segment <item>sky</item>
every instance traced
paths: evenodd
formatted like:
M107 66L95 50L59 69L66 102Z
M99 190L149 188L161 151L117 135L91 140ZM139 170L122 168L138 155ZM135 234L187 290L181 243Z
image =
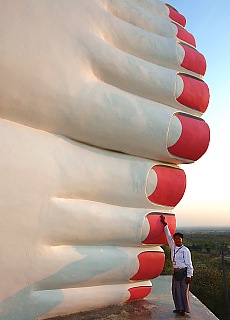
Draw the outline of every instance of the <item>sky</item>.
M230 166L228 162L230 159L229 143L230 137L230 101L229 97L230 93L230 28L229 20L230 10L230 0L168 0L168 3L178 10L182 14L186 17L187 22L186 29L194 35L197 45L197 50L201 52L205 57L207 62L207 71L203 80L208 84L211 96L209 106L207 110L202 117L209 125L211 133L211 138L209 148L203 157L193 164L182 165L187 177L187 185L184 197L174 210L177 218L177 226L226 226L230 227Z

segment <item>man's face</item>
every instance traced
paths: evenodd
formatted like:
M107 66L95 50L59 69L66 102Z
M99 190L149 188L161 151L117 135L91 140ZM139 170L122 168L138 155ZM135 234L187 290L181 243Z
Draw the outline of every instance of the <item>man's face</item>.
M180 247L181 245L182 247L182 241L183 241L181 237L179 236L175 236L174 239L175 245Z

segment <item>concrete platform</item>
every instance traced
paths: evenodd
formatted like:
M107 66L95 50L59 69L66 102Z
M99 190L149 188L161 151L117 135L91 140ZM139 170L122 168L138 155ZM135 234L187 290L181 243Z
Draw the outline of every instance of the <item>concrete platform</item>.
M191 304L192 312L183 317L173 314L172 310L174 309L171 293L171 276L161 276L154 280L153 281L153 287L149 296L145 300L134 301L118 306L112 306L95 310L57 318L52 318L52 320L132 320L169 320L177 318L184 319L214 320L219 319L191 293Z

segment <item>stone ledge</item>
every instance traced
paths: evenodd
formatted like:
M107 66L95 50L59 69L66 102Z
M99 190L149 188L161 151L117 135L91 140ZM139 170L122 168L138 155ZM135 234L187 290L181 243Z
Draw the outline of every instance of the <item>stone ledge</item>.
M191 304L192 312L183 317L173 314L172 311L174 307L171 294L171 276L161 276L151 282L153 282L153 287L149 296L143 300L133 301L132 302L116 306L111 306L95 310L62 317L56 317L51 320L132 320L169 320L177 318L184 319L213 320L218 320L218 318L204 305L193 295L191 293Z

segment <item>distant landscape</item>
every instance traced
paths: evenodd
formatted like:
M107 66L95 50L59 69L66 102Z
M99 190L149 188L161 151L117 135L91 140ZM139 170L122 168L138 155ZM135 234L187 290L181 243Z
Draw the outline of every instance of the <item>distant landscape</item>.
M192 226L185 226L183 227L178 227L177 230L181 232L183 232L182 231L187 233L190 232L199 232L210 233L214 232L214 233L218 232L219 233L226 232L230 232L230 226L221 226L217 227L215 226L196 226L190 227Z
M230 287L230 227L182 227L177 229L184 234L184 245L190 248L195 272L191 285L191 292L217 316L221 320L226 320L230 319L230 307L229 303ZM170 251L167 245L163 247L166 255L166 263L162 274L172 274L172 267L170 259Z

